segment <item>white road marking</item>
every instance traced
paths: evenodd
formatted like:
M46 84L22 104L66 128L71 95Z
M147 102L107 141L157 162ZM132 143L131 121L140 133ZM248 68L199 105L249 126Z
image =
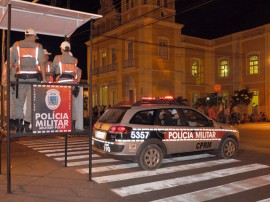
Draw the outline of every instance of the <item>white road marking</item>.
M268 199L264 199L256 202L270 202L270 198L266 198Z
M71 160L84 159L88 159L89 157L89 155L79 155L75 156L67 156L67 160ZM53 158L57 161L64 161L65 159L65 157L59 157L57 158Z
M153 202L171 202L175 201L180 202L198 202L211 200L230 195L249 190L268 185L270 184L270 175L263 175L265 176L261 176L248 179L235 182L215 187L201 190L185 194L175 196L161 199L160 200L156 200ZM261 200L264 201L269 201L269 199L264 199L266 200Z
M41 150L37 152L44 153L49 153L58 152L62 152L66 150L64 149L52 149L48 150ZM76 148L67 148L67 151L74 151L83 150L87 149L88 151L89 147L78 147Z
M92 164L96 164L107 163L115 162L119 162L119 160L113 159L98 159L96 160L92 160ZM70 167L74 166L87 165L89 164L89 161L79 161L77 162L71 162L67 163L67 166Z
M36 148L32 148L30 149L37 150L43 151L41 150L56 149L65 148L64 144L63 146L51 146L40 148L41 147ZM68 145L67 148L71 148L82 147L80 146L84 147L89 146L88 144L81 144L79 145Z
M22 141L18 141L19 144L22 144L27 146L38 145L53 144L63 143L66 141L59 139L53 139L49 140L38 140ZM88 140L80 139L71 139L73 140L68 140L68 143L77 142L88 142Z
M24 145L30 148L41 148L41 149L45 147L45 148L48 147L62 146L66 146L65 145L64 141L63 143L50 143L38 145L37 144L33 145ZM76 145L85 144L89 144L88 142L84 141L80 142L72 142L68 143L68 147L70 145Z
M136 163L125 163L127 164L113 165L97 167L92 168L92 173L104 172L107 171L118 170L132 168L138 167L138 164ZM88 174L89 172L89 168L83 168L81 169L77 169L77 171L83 174Z
M179 186L193 183L200 182L208 180L220 178L228 176L237 174L256 170L266 168L270 167L269 166L260 164L249 164L251 165L247 165L235 167L214 171L199 174L171 179L141 184L124 187L113 189L111 190L114 192L119 195L123 197L152 191L162 190ZM211 192L206 191L206 192L209 196ZM193 201L191 199L189 196L189 201ZM114 178L119 179L117 176ZM231 193L227 191L226 191L226 193ZM215 190L213 190L214 192L215 194ZM208 199L209 200L212 198Z
M132 168L138 167L138 164L136 163L126 163L128 164L115 165L105 166L92 168L92 173L103 172L116 170ZM170 158L165 159L164 158L162 163L166 163L177 162L193 160L207 158L215 157L215 155L205 154L199 154L197 155L191 155L187 156ZM85 168L81 169L77 169L77 171L83 174L87 174L89 173L89 169L88 168Z
M222 160L218 160L203 162L190 164L175 166L173 166L165 168L160 168L155 170L149 171L140 171L136 172L119 174L115 175L110 175L91 178L98 183L106 183L110 182L119 181L144 177L154 176L158 175L171 173L176 172L193 169L196 169L204 167L211 167L213 166L225 164L239 162L238 160L232 159L220 159Z
M89 152L89 150L84 150L82 151L68 152L68 156L72 155L83 154L88 154ZM63 156L66 154L63 152L59 152L61 153L53 153L45 154L46 156L51 157ZM100 157L100 155L94 154L92 154L92 157Z
M22 142L20 141L17 143L22 144L26 146L31 147L46 146L51 145L64 144L65 142L66 141L62 141L56 140L58 141L51 141L35 142L30 142L30 141L26 143L27 142ZM78 144L83 142L86 143L89 141L85 140L75 140L73 141L74 140L66 142L69 144L76 143Z

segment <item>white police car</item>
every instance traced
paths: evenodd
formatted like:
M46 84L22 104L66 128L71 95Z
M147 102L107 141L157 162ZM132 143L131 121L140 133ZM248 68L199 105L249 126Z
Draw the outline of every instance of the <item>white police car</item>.
M107 154L115 158L128 159L137 162L142 169L151 170L161 166L163 157L169 155L197 151L216 150L218 155L222 158L232 158L236 156L238 150L239 136L239 131L231 126L215 122L211 120L206 116L192 108L184 106L164 104L147 104L138 106L124 106L126 105L115 106L107 110L94 125L92 143L95 150L100 153Z

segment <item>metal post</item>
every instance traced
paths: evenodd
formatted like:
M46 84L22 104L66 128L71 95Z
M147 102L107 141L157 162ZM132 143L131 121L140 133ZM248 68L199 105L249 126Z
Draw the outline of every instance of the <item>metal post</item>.
M91 182L92 178L92 121L93 123L92 118L93 118L92 113L93 115L92 108L92 18L90 21L90 38L89 36L90 42L90 65L89 82L88 94L89 96L88 100L89 112L89 179Z
M7 192L10 193L11 193L11 169L10 150L10 129L9 125L10 113L10 87L9 89L10 83L10 76L9 78L10 72L10 55L9 51L10 43L10 39L11 21L11 3L8 3L8 22L7 39L7 43L6 47L7 55L7 77L7 115L6 119L7 127Z
M65 134L65 167L67 167L67 144L68 138L67 134Z
M5 118L4 109L5 104L4 99L4 88L5 88L2 81L2 78L0 79L2 84L1 87L1 117L1 129L3 133L4 131L4 122ZM5 42L6 32L5 30L2 30L2 58L1 71L2 73L3 69L5 61L4 62L5 54L5 49L6 51L5 44L6 46ZM0 137L0 174L2 174L2 141L3 135L1 132Z

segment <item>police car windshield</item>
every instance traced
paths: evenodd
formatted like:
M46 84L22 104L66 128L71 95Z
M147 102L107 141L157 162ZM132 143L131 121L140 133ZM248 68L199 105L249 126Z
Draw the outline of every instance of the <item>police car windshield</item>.
M98 121L104 123L120 123L122 119L122 118L127 110L129 108L111 108L105 112L100 118Z

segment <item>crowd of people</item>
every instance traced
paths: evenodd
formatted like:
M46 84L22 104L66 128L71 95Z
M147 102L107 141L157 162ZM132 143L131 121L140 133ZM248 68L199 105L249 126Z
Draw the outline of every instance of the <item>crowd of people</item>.
M96 117L100 117L107 109L111 107L111 105L108 106L104 105L97 105L93 107L93 116Z
M269 120L265 112L256 113L253 109L253 113L249 115L246 113L241 113L239 107L235 105L229 105L225 106L225 104L221 102L220 102L218 106L214 105L209 106L205 106L201 104L197 105L195 108L202 113L206 115L210 118L218 122L222 122L222 123L235 125L242 124L250 122L264 122ZM93 110L93 118L98 119L107 109L111 107L111 105L108 106L104 105L97 105L92 108Z
M63 41L60 46L61 54L55 56L53 62L49 61L49 56L51 55L41 44L36 42L38 38L37 33L32 29L30 28L25 31L25 39L15 42L10 49L10 68L9 66L10 73L9 77L11 82L19 82L16 85L12 84L10 88L10 124L14 125L16 129L16 132L31 132L32 124L32 98L31 83L67 83L76 84L80 82L82 71L77 65L78 61L71 53L71 44L67 41ZM2 73L2 83L3 85L7 83L7 62ZM72 107L72 114L73 128L76 120L76 107ZM73 104L77 92L78 94L78 87L73 89Z
M220 102L218 106L214 105L208 106L199 105L196 107L198 111L206 115L210 118L216 121L221 122L226 124L230 124L234 125L243 124L248 122L252 122L269 121L267 116L264 112L256 113L253 109L253 113L249 115L246 113L241 113L239 107L236 105L229 105L225 106L224 103Z

